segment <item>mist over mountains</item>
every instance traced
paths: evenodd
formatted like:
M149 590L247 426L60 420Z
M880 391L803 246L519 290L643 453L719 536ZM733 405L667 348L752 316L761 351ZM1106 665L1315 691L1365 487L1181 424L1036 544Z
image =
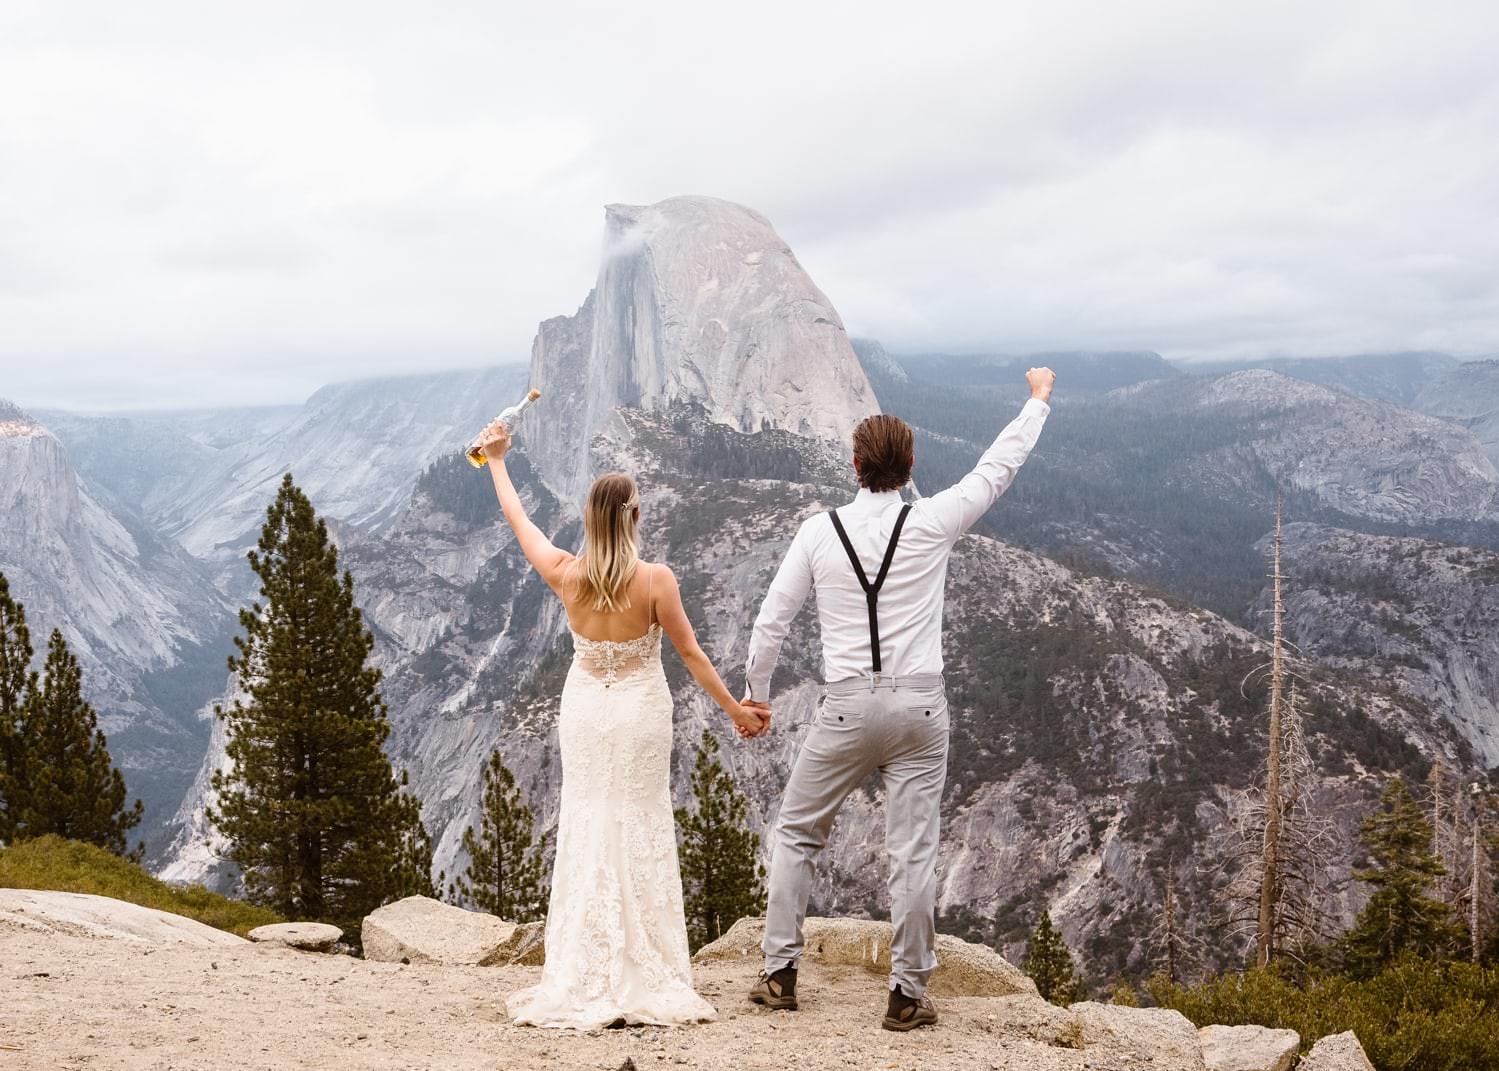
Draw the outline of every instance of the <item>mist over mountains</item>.
M1164 873L1173 871L1191 925L1211 926L1215 885L1203 864L1225 795L1251 778L1264 695L1242 681L1264 658L1266 543L1277 495L1286 503L1290 631L1302 649L1307 726L1322 773L1316 799L1340 831L1339 867L1351 871L1357 815L1390 772L1421 776L1434 758L1473 778L1499 763L1499 374L1499 362L1399 354L1230 367L1175 364L1149 352L987 356L890 355L875 341L849 339L836 311L763 216L711 198L678 198L655 205L608 207L609 255L576 314L542 322L529 364L331 385L298 407L108 415L0 410L0 564L40 632L60 626L84 659L89 689L132 791L146 799L150 860L166 876L229 883L202 817L210 772L224 752L209 706L229 686L223 658L252 578L244 562L281 474L289 470L330 523L375 640L394 728L387 748L422 800L440 869L462 868L461 833L477 809L482 761L497 744L547 825L555 819L559 767L552 733L569 651L561 608L529 570L497 512L488 478L461 458L461 444L531 382L544 392L522 427L513 471L537 520L561 545L577 545L580 490L611 466L635 472L642 483L645 556L672 564L705 647L735 687L757 602L802 517L852 496L846 432L876 407L905 417L918 428L917 489L928 494L961 476L1020 405L1025 366L1047 362L1060 373L1047 430L1015 486L960 545L949 582L946 646L955 725L942 859L943 926L1013 948L1042 904L1101 973L1140 965ZM716 731L759 826L769 821L815 700L820 657L810 608L797 621L775 684L778 727L768 740L741 745L672 657L680 796L700 728ZM882 797L872 785L840 817L814 896L826 911L877 912L884 883ZM1353 888L1334 909L1356 911Z

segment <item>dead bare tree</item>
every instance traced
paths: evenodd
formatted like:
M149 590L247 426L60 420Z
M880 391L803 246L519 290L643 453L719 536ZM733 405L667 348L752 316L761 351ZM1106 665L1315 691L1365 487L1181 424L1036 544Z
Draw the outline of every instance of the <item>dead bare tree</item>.
M1444 765L1438 760L1433 763L1428 779L1428 791L1432 830L1432 850L1444 866L1445 872L1436 890L1439 898L1457 913L1465 891L1465 836L1460 809L1460 798L1457 786L1452 782Z
M1267 665L1258 667L1245 678L1244 687L1258 674L1267 672L1270 686L1266 757L1261 776L1250 788L1229 793L1222 808L1223 820L1215 847L1216 869L1224 875L1222 910L1227 935L1251 939L1255 965L1263 967L1282 955L1303 963L1308 949L1331 938L1334 927L1326 907L1335 891L1331 878L1335 839L1331 823L1316 812L1313 796L1317 771L1308 749L1296 696L1296 681L1284 633L1284 575L1282 571L1282 510L1278 499L1273 549L1271 658Z
M1308 950L1332 937L1337 927L1327 908L1337 891L1331 875L1336 842L1332 825L1315 810L1313 791L1316 768L1308 751L1293 680L1283 701L1280 729L1281 778L1274 811L1279 824L1273 877L1267 881L1263 844L1270 811L1268 776L1257 786L1232 794L1225 808L1228 822L1220 847L1229 880L1224 890L1226 930L1237 935L1253 935L1256 966L1265 966L1270 958L1284 957L1305 964ZM1263 910L1268 887L1270 910L1267 920Z
M1180 982L1191 965L1203 959L1203 942L1193 930L1181 907L1178 895L1175 864L1173 858L1168 861L1162 877L1161 908L1145 942L1159 970L1172 983Z
M1488 894L1493 884L1491 876L1487 849L1493 841L1493 835L1489 831L1488 812L1492 804L1477 781L1468 786L1470 799L1468 880L1465 898L1466 915L1469 930L1470 958L1475 964L1480 961L1487 931L1492 922L1494 907Z
M1170 982L1174 983L1178 981L1181 949L1181 936L1177 916L1175 892L1175 876L1168 867L1163 898L1161 922L1167 977Z
M1267 736L1267 775L1264 802L1261 878L1255 946L1257 967L1267 966L1274 953L1275 920L1277 892L1280 884L1281 795L1282 702L1285 671L1283 649L1284 610L1281 567L1282 545L1282 501L1277 495L1274 540L1272 582L1273 586L1271 690Z

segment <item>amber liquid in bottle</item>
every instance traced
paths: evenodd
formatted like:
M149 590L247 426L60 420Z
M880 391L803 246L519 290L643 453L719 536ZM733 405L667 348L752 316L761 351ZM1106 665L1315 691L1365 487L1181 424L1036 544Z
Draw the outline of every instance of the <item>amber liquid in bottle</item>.
M539 399L541 393L533 388L522 401L504 410L497 419L513 432L523 412ZM467 447L466 456L475 468L486 466L488 460L483 452L481 442L477 438Z

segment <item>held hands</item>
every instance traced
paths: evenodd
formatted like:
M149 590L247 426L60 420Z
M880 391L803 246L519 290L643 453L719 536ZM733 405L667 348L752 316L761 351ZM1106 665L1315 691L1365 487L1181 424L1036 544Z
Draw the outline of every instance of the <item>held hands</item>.
M761 735L769 729L772 715L768 704L752 700L747 696L729 713L741 738L746 740Z
M502 460L512 444L510 429L501 421L497 419L486 426L480 434L479 438L482 451L489 460L493 461Z
M1057 376L1049 367L1031 367L1026 374L1026 378L1031 390L1032 397L1048 403Z

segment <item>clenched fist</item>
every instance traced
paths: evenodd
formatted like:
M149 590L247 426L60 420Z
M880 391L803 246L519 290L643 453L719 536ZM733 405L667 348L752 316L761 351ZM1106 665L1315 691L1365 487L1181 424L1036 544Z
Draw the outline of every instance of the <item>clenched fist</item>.
M1032 367L1026 374L1026 378L1031 390L1032 397L1048 403L1057 376L1049 367Z

